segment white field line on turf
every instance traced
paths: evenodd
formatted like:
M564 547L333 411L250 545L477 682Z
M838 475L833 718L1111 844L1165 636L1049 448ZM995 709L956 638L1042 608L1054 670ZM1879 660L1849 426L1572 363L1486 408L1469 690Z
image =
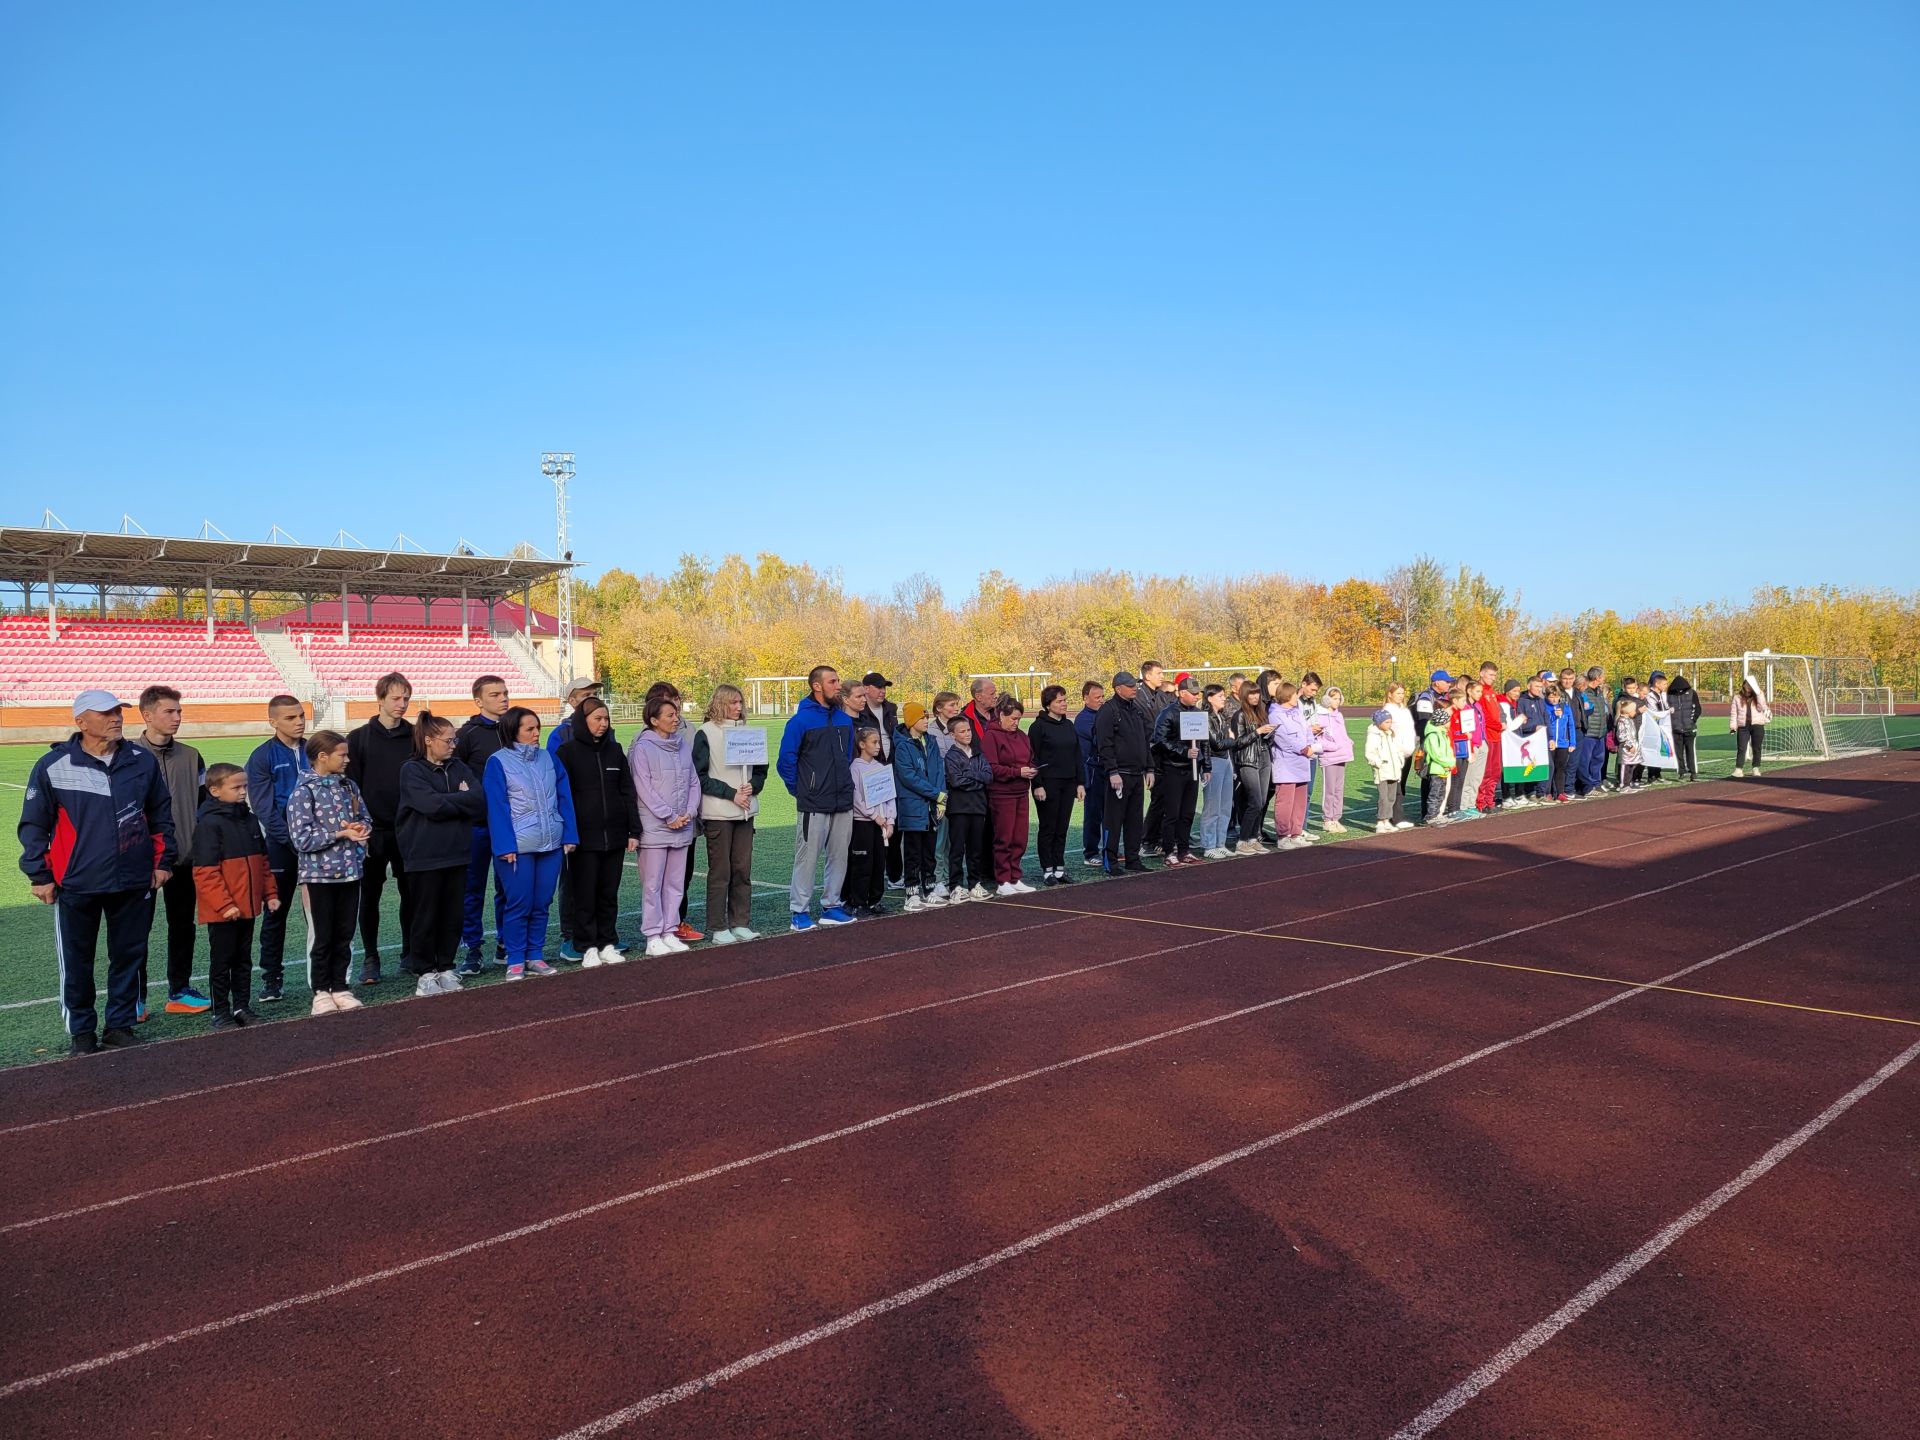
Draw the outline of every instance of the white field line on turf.
M1398 1431L1391 1440L1420 1440L1609 1296L1693 1228L1760 1179L1920 1055L1920 1042L1916 1042L1790 1135L1775 1144L1747 1168L1665 1226L1571 1297L1566 1303L1521 1334Z
M1040 1231L999 1250L873 1302L664 1391L660 1391L566 1433L560 1440L593 1440L636 1420L735 1378L751 1370L906 1306L1171 1190L1507 1050L1535 1040L1716 963L1790 934L1920 877L1916 873L1673 972L1644 986L1626 989L1564 1017L1480 1049L1236 1149L1214 1157Z
M671 1190L838 1139L1030 1079L1353 984L1426 962L1410 959L1197 1022L940 1097L812 1137L663 1182L317 1290L290 1297L0 1386L0 1399L131 1359L155 1350L319 1302L611 1211ZM1518 1036L1496 1043L1140 1190L957 1270L872 1305L797 1339L807 1344L895 1308L1165 1190L1416 1087L1486 1057L1564 1027L1633 997L1796 931L1920 877L1913 874L1639 986L1617 992L1595 1004ZM728 1367L733 1374L802 1346L789 1340ZM678 1399L716 1382L712 1374L666 1393ZM1525 928L1564 923L1566 916ZM1505 935L1474 944L1494 943Z
M644 1006L703 996L798 974L809 974L835 970L866 963L870 960L897 958L961 942L943 941L928 945L801 971L782 972L782 975L766 976L636 1001L623 1003L562 1016L548 1017L441 1039L392 1048L359 1056L324 1062L243 1080L221 1082L211 1086L76 1113L7 1127L0 1127L0 1136L90 1119L195 1098L241 1086L249 1086L274 1080L289 1079L380 1059L408 1054L476 1039L488 1038L579 1018L600 1017ZM1646 837L1637 837L1632 840L1555 859L1541 864L1566 863L1630 846L1682 838L1686 835L1735 823L1748 817L1737 817L1733 820L1718 822L1684 831L1668 832L1649 841ZM1542 867L1534 865L1494 873L1390 898L1397 899L1415 899L1457 888L1463 885L1503 879L1511 874ZM1066 916L1061 919L1014 927L995 933L994 938L1060 925L1085 916ZM1168 947L1128 959L1153 958L1190 949L1211 942L1216 936L1203 940ZM1304 918L1308 921L1328 918L1353 910L1371 908L1386 901L1376 900L1343 909L1324 912ZM1259 929L1270 930L1301 923L1299 919L1289 919ZM1530 926L1522 930L1511 931L1495 939L1509 938L1538 927ZM1755 859L1768 859L1785 852L1771 852ZM1114 911L1113 915L1123 917L1125 911ZM1020 907L1039 910L1044 907ZM1740 868L1736 865L1724 868Z
M1455 830L1448 837L1446 842L1417 850L1400 850L1370 859L1324 870L1294 872L1206 893L1210 895L1237 894L1274 885L1321 877L1342 871L1363 868L1428 855L1450 852L1472 840L1472 833ZM1579 819L1519 831L1486 833L1506 833L1527 837L1591 825L1598 827L1611 825L1611 821L1597 821L1585 816ZM1110 913L1123 914L1167 904L1194 900L1192 895L1177 895L1118 908ZM0 1002L0 1012L17 1009L60 1004L58 995L31 999ZM1784 809L1779 813L1803 816L1843 813L1828 807L1817 809ZM1690 787L1661 805L1648 807L1648 811L1678 808L1686 795L1690 793ZM756 880L754 887L784 894L789 887L769 884L764 886ZM638 918L640 910L621 911L617 919ZM148 993L165 988L165 981L149 982ZM704 909L704 893L694 896L691 904ZM484 929L483 939L494 938L494 930ZM208 976L193 975L192 982L205 982ZM1362 840L1370 837L1356 833L1353 839ZM696 871L696 878L704 878L705 871ZM1623 818L1629 812L1621 810Z
M271 1172L516 1111L544 1103L600 1091L701 1064L780 1047L784 1045L1197 948L1214 943L1212 936L1040 976L711 1052L394 1131L380 1133L228 1171L166 1185L0 1225L0 1235L62 1221L156 1197ZM1301 918L1311 921L1369 908L1396 899L1414 899L1539 868L1534 865L1326 912ZM1566 863L1646 842L1638 838L1540 864ZM1511 939L1525 931L1513 930L1455 947L1449 954ZM1678 839L1696 831L1677 831L1661 836L1662 840ZM1704 831L1737 821L1724 821L1696 828ZM1541 924L1559 924L1569 917L1561 916ZM1253 1012L1236 1010L1230 1018Z

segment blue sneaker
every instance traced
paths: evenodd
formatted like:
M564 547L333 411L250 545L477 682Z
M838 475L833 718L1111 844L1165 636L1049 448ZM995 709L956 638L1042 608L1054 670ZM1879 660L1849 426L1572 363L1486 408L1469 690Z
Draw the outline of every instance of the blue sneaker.
M145 1023L148 1018L148 1007L145 999L141 998L136 1001L136 1023Z
M211 1009L211 1000L193 988L189 987L170 996L165 1007L166 1014L203 1014Z
M583 961L584 955L570 940L562 943L559 950L559 958L563 961L570 963L579 963Z
M794 932L802 932L810 930L816 926L810 912L793 912L791 918L790 929Z
M481 975L485 967L481 951L476 947L468 950L466 956L456 967L456 973L463 977L473 977Z
M854 916L843 906L823 908L819 923L824 926L834 926L850 924L854 922Z

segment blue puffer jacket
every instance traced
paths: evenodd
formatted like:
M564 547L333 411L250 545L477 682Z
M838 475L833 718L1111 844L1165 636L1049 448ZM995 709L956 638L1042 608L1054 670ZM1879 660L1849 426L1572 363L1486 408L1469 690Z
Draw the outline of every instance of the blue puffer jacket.
M29 776L18 826L20 866L31 884L55 883L74 893L92 895L151 889L155 869L171 869L179 862L169 793L157 761L147 750L124 741L104 760L85 753L78 732L37 760Z
M1549 718L1548 724L1550 749L1576 749L1579 743L1572 705L1564 701L1548 704Z
M908 730L896 730L893 764L896 783L897 819L901 832L923 832L932 828L932 809L944 787L945 775L944 761L930 732L918 740Z
M496 856L521 853L538 854L559 849L563 844L577 844L578 836L569 783L565 771L550 754L536 745L519 744L501 749L487 760L483 780L492 850Z

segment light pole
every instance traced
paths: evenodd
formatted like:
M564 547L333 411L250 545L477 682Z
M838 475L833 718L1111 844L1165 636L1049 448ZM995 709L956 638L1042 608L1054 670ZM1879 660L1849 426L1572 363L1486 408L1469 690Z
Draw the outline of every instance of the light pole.
M561 684L573 679L574 633L568 486L575 473L574 452L542 452L541 472L554 483L556 491L557 521L557 549L563 565L556 578L557 646ZM530 633L531 616L524 618Z

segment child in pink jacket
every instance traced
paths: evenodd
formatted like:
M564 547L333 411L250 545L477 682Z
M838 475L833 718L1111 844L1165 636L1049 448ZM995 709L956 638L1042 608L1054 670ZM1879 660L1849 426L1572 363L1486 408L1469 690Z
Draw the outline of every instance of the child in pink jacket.
M1319 749L1318 760L1322 775L1322 829L1328 833L1343 833L1346 829L1343 822L1346 767L1353 760L1355 751L1342 709L1344 695L1338 686L1328 689L1312 723Z

